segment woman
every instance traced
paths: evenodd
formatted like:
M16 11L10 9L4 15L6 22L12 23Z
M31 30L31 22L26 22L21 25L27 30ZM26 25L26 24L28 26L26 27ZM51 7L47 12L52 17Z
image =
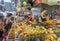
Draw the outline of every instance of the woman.
M10 12L7 16L6 20L5 21L5 29L8 31L11 27L14 22L14 18L12 14Z
M40 14L42 21L42 22L46 21L47 15L46 17L47 9L43 8L43 10L41 14ZM48 16L48 18L49 18L49 17Z

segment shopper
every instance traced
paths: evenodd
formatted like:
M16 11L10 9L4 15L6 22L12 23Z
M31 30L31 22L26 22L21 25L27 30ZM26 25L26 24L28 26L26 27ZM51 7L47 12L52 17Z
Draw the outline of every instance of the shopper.
M20 13L20 18L23 19L24 19L25 16L24 15L26 11L26 7L22 7Z
M34 2L36 6L40 4L40 0L35 0L35 2Z
M54 19L55 17L53 10L50 16L50 19Z
M7 34L6 30L4 30L2 35L3 41L6 41Z
M3 19L4 17L2 13L0 13L0 41L2 41L2 37L3 29L4 24Z
M32 19L32 13L31 8L28 8L30 15L29 13L28 20L31 24L33 20Z
M43 8L43 10L40 15L40 16L42 20L42 22L46 21L46 18L50 18L46 16L47 10L46 8Z
M9 12L5 21L5 29L8 31L11 27L14 21L14 16L10 13Z

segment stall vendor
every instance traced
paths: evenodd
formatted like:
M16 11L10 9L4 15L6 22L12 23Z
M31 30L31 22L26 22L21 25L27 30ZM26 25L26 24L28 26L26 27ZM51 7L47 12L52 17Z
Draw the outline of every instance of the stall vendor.
M40 16L42 20L42 22L46 21L46 18L50 18L46 16L47 10L46 8L43 8L43 10L40 15Z

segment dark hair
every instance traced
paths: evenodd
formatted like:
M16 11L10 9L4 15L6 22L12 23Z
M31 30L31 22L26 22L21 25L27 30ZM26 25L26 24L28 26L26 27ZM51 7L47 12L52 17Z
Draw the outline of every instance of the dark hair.
M41 9L44 10L48 10L45 8Z
M26 8L29 10L31 10L31 8Z
M20 16L20 12L16 13L17 16L19 14Z
M14 20L14 17L12 17L11 20Z
M12 13L7 13L7 17L13 16L12 15Z
M5 16L0 16L0 18L3 18Z

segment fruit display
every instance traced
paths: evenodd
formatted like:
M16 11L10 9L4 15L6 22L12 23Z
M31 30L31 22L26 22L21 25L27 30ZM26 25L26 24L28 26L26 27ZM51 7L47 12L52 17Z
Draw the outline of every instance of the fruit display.
M48 34L48 35L44 37L44 41L57 41L56 38L57 40L57 36L54 34Z
M45 25L53 25L57 24L57 21L55 20L49 20L47 19L46 21L39 23L44 26Z
M58 24L59 22L60 24L60 20L56 20Z
M59 41L60 41L60 37L56 40Z
M18 36L22 37L26 37L32 35L36 35L42 33L43 33L47 30L42 26L36 26L36 28L32 27L34 26L28 25L25 23L27 22L22 22L14 24L13 23L11 30L10 28L10 32L9 37L11 38L12 36L14 39L15 34L14 36L16 30L18 32ZM12 34L11 35L11 33L12 33ZM13 33L13 36L12 35Z
M49 18L46 18L46 21L49 21Z
M56 20L49 20L45 22L48 24L53 24L51 25L56 24Z
M52 28L48 28L45 32L45 34L55 33L54 32Z
M10 28L9 37L10 39L14 39L16 35L18 38L23 37L21 38L25 37L24 38L31 36L34 36L39 35L44 34L46 35L42 36L43 41L57 41L57 36L54 32L52 27L48 27L47 25L48 28L46 30L45 26L39 25L41 26L37 26L35 27L30 24L28 24L24 21L20 21L22 22L19 22L15 24L13 24L11 30ZM57 22L53 20L47 20L49 21L44 22L46 23L42 22L44 24L49 22L50 24L55 24ZM60 28L60 25L57 25L58 28ZM51 22L52 23L50 23L50 22ZM16 33L15 34L15 32L16 32ZM40 37L41 36L39 36L39 37ZM59 40L59 39L58 38L58 40Z
M11 31L9 35L9 39L14 39L15 37L14 31Z

